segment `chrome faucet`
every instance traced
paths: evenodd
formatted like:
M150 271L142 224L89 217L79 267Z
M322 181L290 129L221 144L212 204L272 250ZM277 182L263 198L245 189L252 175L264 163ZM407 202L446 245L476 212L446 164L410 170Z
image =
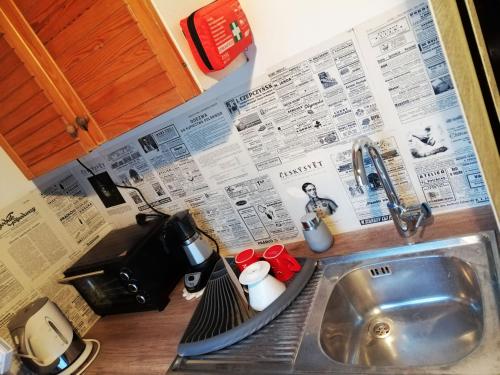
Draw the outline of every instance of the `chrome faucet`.
M354 140L352 148L352 159L354 176L358 187L368 185L368 181L364 164L364 150L366 149L376 170L389 201L387 206L397 230L402 237L409 237L416 233L417 229L431 223L432 221L432 214L430 206L426 203L407 207L400 201L385 167L382 157L370 138L366 136L362 136Z

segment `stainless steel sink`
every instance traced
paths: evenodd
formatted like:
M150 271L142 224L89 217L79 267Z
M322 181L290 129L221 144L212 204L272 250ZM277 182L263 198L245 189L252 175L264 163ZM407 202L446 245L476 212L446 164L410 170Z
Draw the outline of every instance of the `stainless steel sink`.
M349 272L340 279L331 293L320 328L320 344L325 353L334 360L347 364L370 366L415 366L420 364L433 365L447 364L463 358L477 347L483 334L483 320L482 299L478 280L473 269L465 262L455 257L432 256L390 261L368 265Z
M493 231L473 235L390 248L371 250L323 259L318 264L318 269L306 288L289 307L266 327L234 345L216 352L189 358L177 357L169 373L184 374L301 374L393 374L500 375L500 287L499 282L500 266L498 245Z
M323 272L294 365L294 372L374 373L395 374L406 373L445 374L500 374L499 260L497 242L492 232L475 235L393 248L368 251L322 260Z

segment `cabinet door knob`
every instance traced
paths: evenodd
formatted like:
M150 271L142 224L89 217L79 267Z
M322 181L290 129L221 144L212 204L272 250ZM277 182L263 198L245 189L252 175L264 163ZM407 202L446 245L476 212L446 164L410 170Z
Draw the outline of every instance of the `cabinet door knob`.
M77 116L75 119L75 122L80 129L87 131L88 129L88 124L89 120L86 118L81 116Z
M77 128L73 125L67 125L66 127L66 131L72 138L76 138L77 136Z

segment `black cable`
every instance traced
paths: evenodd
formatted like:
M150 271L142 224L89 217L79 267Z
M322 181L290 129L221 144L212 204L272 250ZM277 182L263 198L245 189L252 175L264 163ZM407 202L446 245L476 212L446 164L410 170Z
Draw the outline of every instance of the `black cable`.
M139 188L123 185L119 185L112 181L114 185L118 188L131 189L137 191L141 197L148 207L159 215L149 214L137 214L144 216L144 221L146 216L159 216L169 218L170 215L157 210L146 200ZM206 232L197 226L196 225L196 229L215 243L216 247L217 254L220 254L219 246L216 240ZM90 173L94 177L98 178L92 170L85 165L77 158L77 162Z
M145 203L150 209L163 217L167 217L171 216L167 214L160 211L156 209L146 200L141 191L141 190L135 187L123 185L119 185L112 181L115 187L119 188L128 189L134 190L138 192L138 193ZM85 165L77 158L77 162L83 167L94 177L98 178L92 170Z

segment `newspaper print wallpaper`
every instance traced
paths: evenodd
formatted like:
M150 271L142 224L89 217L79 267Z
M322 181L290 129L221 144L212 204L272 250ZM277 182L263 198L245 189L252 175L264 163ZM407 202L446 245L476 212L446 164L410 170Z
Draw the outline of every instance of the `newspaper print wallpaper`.
M273 242L288 242L302 239L300 217L312 209L321 215L334 234L379 225L391 219L386 206L387 200L376 173L367 162L369 186L360 188L354 182L351 160L351 144L357 136L366 135L376 142L403 203L428 202L436 213L462 208L488 204L488 196L427 2L414 1L412 6L401 6L268 69L267 74L172 118L167 113L145 125L139 135L122 137L111 146L106 145L83 160L100 178L92 177L80 166L75 164L70 171L116 226L133 222L134 213L148 209L136 192L113 188L111 181L140 188L151 205L170 213L187 208L192 212L199 225L213 234L225 250L233 252L246 247L262 247Z
M32 191L21 199L0 210L0 336L15 347L10 337L8 323L17 312L34 300L41 297L47 297L57 304L80 334L85 334L99 318L73 287L57 283L64 270L87 251L111 229L103 214L82 189L81 185L73 175L67 174L40 187L40 191ZM20 364L16 357L10 374L29 372L18 372Z
M75 162L35 181L38 188L0 212L0 336L9 339L6 326L13 313L33 299L45 295L54 300L83 334L98 319L72 288L56 283L64 269L89 249L113 227L121 227L134 223L136 213L150 210L136 191L116 188L114 183L132 186L141 190L146 200L157 209L170 214L189 208L198 225L213 235L224 252L233 253L248 247L261 248L276 242L287 243L303 239L299 220L306 212L317 211L333 233L352 231L384 224L391 220L386 204L387 199L372 165L367 163L369 187L358 187L353 180L351 146L356 136L367 135L376 143L403 203L428 202L435 213L488 204L488 196L427 2L411 1L388 12L268 69L268 73L216 97L209 92L182 106L101 147L82 159L95 175Z

